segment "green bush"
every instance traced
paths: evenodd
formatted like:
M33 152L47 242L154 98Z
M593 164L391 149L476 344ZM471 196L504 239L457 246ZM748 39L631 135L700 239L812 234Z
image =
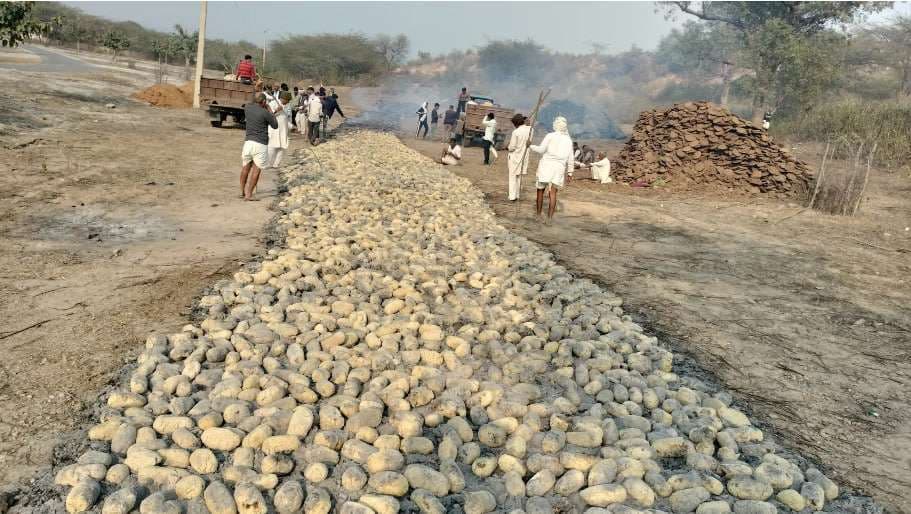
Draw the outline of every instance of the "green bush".
M823 105L806 113L802 119L783 120L779 123L773 123L773 131L780 135L823 142L843 139L852 144L864 143L868 147L873 144L877 143L877 151L874 159L876 163L892 167L907 166L911 159L911 103L894 101L843 101Z

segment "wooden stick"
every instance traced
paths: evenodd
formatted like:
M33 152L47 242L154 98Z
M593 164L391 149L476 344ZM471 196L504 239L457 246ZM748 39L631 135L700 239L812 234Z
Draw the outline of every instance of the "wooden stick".
M816 179L816 183L814 189L813 195L811 197L808 207L812 208L814 204L824 175L826 159L828 155L831 141L827 141L826 147L824 153L821 163L820 167L820 171Z
M531 120L529 134L527 143L522 155L522 159L519 164L520 175L519 173L518 193L521 198L522 190L522 171L524 171L526 160L528 157L530 143L533 137L534 124L535 122L541 106L551 91L549 87L547 90L543 90L539 93L539 97L535 107L529 116L529 120ZM516 200L515 215L516 217L518 214L518 207L519 199Z
M863 183L862 184L861 190L857 197L854 207L851 213L852 216L856 215L864 193L867 186L871 167L873 158L879 142L875 142L867 158L866 169Z

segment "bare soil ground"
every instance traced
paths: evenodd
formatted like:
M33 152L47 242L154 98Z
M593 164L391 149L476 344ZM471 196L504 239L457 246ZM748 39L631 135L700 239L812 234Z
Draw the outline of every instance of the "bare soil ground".
M264 176L259 185L259 203L238 200L239 155L244 133L240 130L211 128L204 113L188 109L158 109L128 98L138 89L152 84L152 74L108 66L63 74L43 71L10 71L0 75L0 169L0 229L0 367L0 484L26 485L35 472L51 466L59 443L83 438L77 436L98 396L153 330L175 330L187 322L192 302L217 276L234 272L240 263L261 252L262 227L271 219L270 198L276 194L272 177Z
M555 223L546 227L533 217L535 158L518 204L507 201L505 155L492 167L483 166L480 148L467 148L462 163L451 170L472 180L485 194L504 225L550 249L568 268L607 286L625 298L626 309L638 314L663 340L689 356L731 390L791 448L817 461L841 483L871 495L894 512L911 512L911 316L907 308L911 301L911 203L911 176L875 170L857 218L835 217L802 210L797 204L751 197L670 193L576 179L562 193ZM441 144L403 136L403 142L437 160ZM620 145L613 143L608 156L615 156Z

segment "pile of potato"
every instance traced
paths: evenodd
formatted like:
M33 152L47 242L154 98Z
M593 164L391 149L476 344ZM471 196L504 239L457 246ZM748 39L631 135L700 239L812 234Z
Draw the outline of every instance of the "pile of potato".
M356 130L303 154L283 172L291 192L279 205L285 245L272 249L260 264L220 282L200 301L208 317L176 334L150 337L127 383L109 395L104 415L89 432L93 449L55 475L58 484L70 486L65 507L73 513L99 508L105 514L211 513L215 514L455 512L597 513L620 512L774 513L778 510L820 509L839 494L838 486L821 474L782 457L726 394L674 373L673 355L621 311L621 299L587 280L574 278L538 246L501 228L475 188L384 134Z

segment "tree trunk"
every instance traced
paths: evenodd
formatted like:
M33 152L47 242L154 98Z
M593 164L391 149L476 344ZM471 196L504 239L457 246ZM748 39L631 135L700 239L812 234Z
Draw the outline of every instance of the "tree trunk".
M733 66L731 63L725 62L722 65L722 78L723 84L720 99L720 106L727 107L729 99Z
M190 78L190 59L189 55L185 55L185 80L189 80Z
M76 50L77 56L80 52L80 42L77 38L76 43Z
M116 62L117 55L117 51L116 49L112 49L113 54L112 58L112 62Z

